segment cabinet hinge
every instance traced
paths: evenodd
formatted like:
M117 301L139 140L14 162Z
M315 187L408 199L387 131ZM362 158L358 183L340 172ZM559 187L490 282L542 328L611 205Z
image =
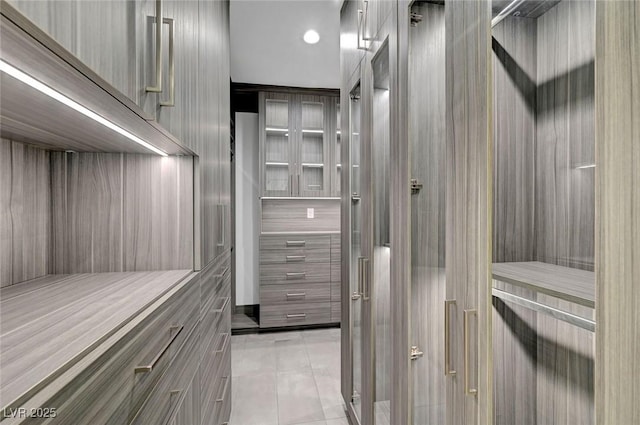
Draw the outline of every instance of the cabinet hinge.
M417 179L412 179L410 180L411 186L411 193L413 194L417 194L422 189L423 185L424 184L420 183Z
M415 12L411 12L410 18L411 26L414 27L415 27L422 21L423 17L422 15Z
M419 350L418 346L412 346L410 352L410 358L411 360L415 360L421 357L423 357L424 353L423 352Z

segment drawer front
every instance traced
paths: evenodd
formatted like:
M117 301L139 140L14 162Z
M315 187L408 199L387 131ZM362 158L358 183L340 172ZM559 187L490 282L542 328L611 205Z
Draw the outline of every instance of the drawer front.
M299 303L299 304L264 306L260 306L260 326L264 328L269 327L292 326L296 326L312 324L327 323L331 323L331 308L330 303Z
M332 302L331 305L331 321L334 322L341 322L341 303L339 302Z
M294 235L261 235L260 240L260 250L283 249L289 249L293 250L298 249L330 249L330 235L320 235L296 234Z
M262 250L260 253L260 264L279 264L302 263L329 263L331 258L330 250L325 248L321 249L280 249Z
M331 283L331 301L334 302L339 302L341 299L341 287L340 283Z
M209 302L203 309L201 318L202 326L202 349L207 350L217 338L219 334L230 328L230 323L227 319L231 314L230 282L231 277L228 272L223 278L223 280L212 298Z
M139 324L90 365L85 368L74 380L61 390L48 402L47 407L57 407L57 418L46 423L67 424L115 424L130 423L136 416L147 399L177 358L189 335L197 331L199 307L199 280L196 274L181 283L182 287Z
M331 291L328 283L321 283L319 284L300 284L278 285L266 285L261 287L260 294L260 302L261 306L289 304L295 304L311 302L327 302L331 301Z
M199 347L199 329L197 326L193 331L156 386L132 422L132 425L161 424L172 424L182 409L183 402L191 386L193 378L197 371L200 358Z
M200 274L201 278L200 282L201 290L201 314L203 315L205 311L216 296L226 275L230 273L230 262L228 256L226 256L217 260L212 264L205 268Z
M222 335L215 350L211 350L203 360L200 367L201 383L201 404L203 424L212 425L218 425L218 419L223 417L222 411L225 403L230 403L231 393L231 350L230 348L231 338L230 332Z
M330 263L291 263L286 265L278 264L269 264L261 265L260 270L260 278L261 284L281 284L304 283L321 283L330 281Z

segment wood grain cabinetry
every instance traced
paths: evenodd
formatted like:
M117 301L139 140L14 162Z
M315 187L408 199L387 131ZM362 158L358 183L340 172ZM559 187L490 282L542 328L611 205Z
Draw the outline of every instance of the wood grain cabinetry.
M338 139L335 97L293 93L280 93L260 92L260 126L261 192L264 197L317 197L336 196L336 180L339 176L332 170L337 169L335 151Z
M340 304L340 292L333 287L340 287L340 278L331 272L340 266L340 246L332 241L336 234L300 234L262 234L260 238L260 327L271 327L294 326L325 323L338 323L341 316L331 313L335 303Z
M32 423L69 424L223 424L229 420L231 399L230 360L230 260L229 47L228 1L24 1L2 2L3 60L131 134L126 135L87 119L87 115L37 93L2 70L2 138L0 145L2 221L1 294L1 343L3 424ZM156 82L156 22L162 28L162 92L145 90ZM17 409L56 408L56 417L19 417ZM152 144L167 155L150 155L150 150L132 142L136 137Z

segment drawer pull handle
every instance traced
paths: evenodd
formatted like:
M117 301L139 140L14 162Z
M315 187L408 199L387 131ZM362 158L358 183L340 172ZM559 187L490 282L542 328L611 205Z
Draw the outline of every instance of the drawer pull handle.
M213 312L216 313L222 313L226 308L229 303L230 299L230 297L225 297L222 306L218 309L214 309Z
M288 298L302 298L306 297L306 293L302 292L303 293L287 293L286 296Z
M288 272L290 273L286 273L286 278L289 279L305 279L306 277L306 273L304 272Z
M169 414L165 420L164 425L172 423L180 410L179 408L181 404L179 401L181 397L180 396L183 391L181 390L175 390L170 392L170 402L175 399L176 401L170 409Z
M306 318L306 314L305 313L302 313L298 314L288 314L286 315L287 319L295 319Z
M134 373L146 373L151 372L157 363L173 343L184 328L183 326L170 326L170 331L178 329L175 333L163 347L161 350L153 359L148 365L143 365L135 367Z
M229 267L225 267L225 269L217 276L221 278L224 277L229 270Z
M226 398L228 386L229 379L228 377L224 377L225 383L223 387L223 391L221 396L216 399L216 402L223 402Z
M306 256L304 255L287 255L286 257L286 261L289 262L302 262L306 261Z
M300 241L286 241L286 246L289 247L300 246L304 246L306 245L306 241L302 240Z
M224 333L223 336L223 342L220 349L215 351L217 352L215 353L220 353L224 352L228 343L229 339L229 333Z

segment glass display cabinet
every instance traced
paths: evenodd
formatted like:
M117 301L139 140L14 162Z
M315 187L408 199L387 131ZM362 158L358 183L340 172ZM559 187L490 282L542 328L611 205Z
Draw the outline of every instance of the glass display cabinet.
M335 123L332 116L334 97L285 93L260 92L260 110L262 181L262 197L329 197L332 193L332 174L329 170L336 147L332 135L335 131Z
M493 294L494 406L496 424L595 424L594 384L595 278L594 274L595 184L595 113L594 109L595 1L494 1L492 26L493 104L494 129Z

